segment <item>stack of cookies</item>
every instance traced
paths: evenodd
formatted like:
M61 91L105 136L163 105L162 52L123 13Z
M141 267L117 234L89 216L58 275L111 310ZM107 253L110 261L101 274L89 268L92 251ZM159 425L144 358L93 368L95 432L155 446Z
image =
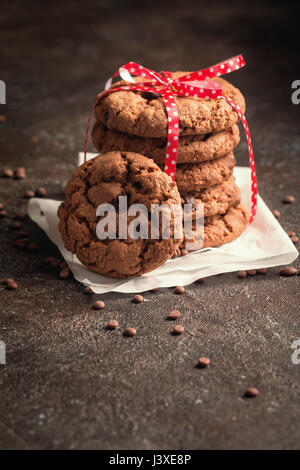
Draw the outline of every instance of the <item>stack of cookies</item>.
M237 238L244 230L247 224L247 213L240 203L240 190L236 184L233 172L236 162L233 151L240 141L238 124L239 116L224 99L203 99L188 97L175 97L179 118L179 140L177 160L176 180L182 203L202 203L204 207L204 247L221 245ZM95 109L96 122L92 132L92 138L94 145L99 152L104 153L114 150L135 152L152 159L163 169L167 148L168 123L165 105L159 93L138 92L130 91L118 91L105 96L99 101ZM224 95L233 99L245 112L245 101L240 91L220 77L211 79L220 83ZM174 79L189 72L178 72L171 74ZM114 85L129 85L123 81Z

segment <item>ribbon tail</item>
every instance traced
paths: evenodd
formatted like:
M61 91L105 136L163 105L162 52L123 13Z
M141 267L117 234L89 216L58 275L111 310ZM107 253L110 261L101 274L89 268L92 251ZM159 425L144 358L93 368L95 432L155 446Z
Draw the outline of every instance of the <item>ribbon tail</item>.
M247 139L249 158L251 174L251 212L249 220L249 225L253 222L257 209L257 193L258 195L257 186L256 170L255 167L253 149L252 144L249 127L246 118L241 109L240 106L235 103L231 98L224 96L221 97L226 100L232 107L236 111L242 122L245 132Z

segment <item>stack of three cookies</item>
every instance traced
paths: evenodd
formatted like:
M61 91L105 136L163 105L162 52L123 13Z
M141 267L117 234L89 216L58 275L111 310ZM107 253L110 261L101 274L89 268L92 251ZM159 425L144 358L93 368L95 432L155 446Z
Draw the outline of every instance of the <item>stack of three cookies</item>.
M244 230L247 224L247 213L240 203L240 190L236 184L233 172L236 163L233 152L240 140L238 124L239 116L224 99L203 99L187 97L175 97L179 118L179 139L177 159L176 180L182 203L191 203L196 207L197 202L204 205L204 247L221 245L237 238ZM159 94L131 91L118 91L102 97L95 109L96 122L92 132L92 138L94 145L99 152L104 153L114 150L135 152L150 158L163 169L167 150L168 121L164 103ZM233 99L244 112L246 103L240 91L221 78L214 78L213 81L218 81L222 86L223 94ZM174 79L188 72L177 72L172 74Z

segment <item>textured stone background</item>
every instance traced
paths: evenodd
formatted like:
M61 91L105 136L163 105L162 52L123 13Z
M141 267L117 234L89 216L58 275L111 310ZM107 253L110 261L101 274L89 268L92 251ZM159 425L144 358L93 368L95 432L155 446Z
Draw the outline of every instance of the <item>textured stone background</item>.
M189 285L184 296L175 296L172 289L146 294L147 302L135 306L128 295L106 295L106 309L98 313L90 310L91 298L83 295L74 279L64 281L41 263L42 257L59 254L41 230L28 219L22 224L40 246L37 253L18 251L12 247L13 233L8 227L9 218L0 221L0 277L15 276L20 286L17 291L0 290L0 337L7 345L7 366L0 366L0 448L103 448L107 449L272 448L300 448L300 367L291 363L291 343L300 336L299 277L279 278L278 268L271 269L267 275L239 280L234 273L208 279L204 285ZM1 79L7 83L7 104L0 109L8 118L0 127L0 169L25 165L29 177L22 181L0 179L0 200L11 215L26 204L22 198L25 190L44 185L51 196L62 197L61 188L75 166L78 150L82 149L87 116L94 97L103 86L105 79L121 64L131 59L155 69L191 70L210 65L238 53L245 54L247 68L232 74L229 79L245 93L248 108L247 115L253 136L260 192L270 207L282 211L280 221L285 229L300 231L299 203L284 207L280 199L289 192L300 200L299 154L300 150L299 123L300 106L291 104L291 82L299 78L298 13L270 3L252 2L249 11L242 2L175 1L170 12L170 2L98 1L86 0L82 2L52 2L14 1L1 5L0 27ZM171 324L165 321L165 314L174 307L181 310L185 334L178 338L170 335ZM208 370L199 370L194 366L200 355L208 355L213 362ZM261 395L251 401L241 397L249 385L258 386ZM240 165L248 165L244 138L236 153ZM121 329L113 333L105 331L104 324L112 317L119 321ZM137 327L138 335L134 338L123 338L122 329L129 325Z

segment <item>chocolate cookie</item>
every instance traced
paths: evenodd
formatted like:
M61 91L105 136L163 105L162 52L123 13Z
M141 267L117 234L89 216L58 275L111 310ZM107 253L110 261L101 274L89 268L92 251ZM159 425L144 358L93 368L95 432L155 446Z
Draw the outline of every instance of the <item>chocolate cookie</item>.
M204 216L207 217L226 213L230 207L235 207L240 203L241 196L239 187L235 183L235 178L231 177L230 179L219 185L209 187L199 192L192 192L183 197L182 198L182 204L186 203L193 204L193 208L199 203L204 205Z
M234 208L230 208L224 215L217 215L210 217L206 217L204 220L204 241L203 248L219 246L232 241L239 237L242 234L246 227L248 222L248 216L247 212L243 206L241 205ZM181 246L185 247L186 239ZM193 223L193 230L195 230L195 226Z
M117 91L103 97L96 106L95 112L96 118L108 128L117 130L125 133L154 138L167 137L167 114L163 100L159 94L130 91ZM210 99L175 96L175 101L177 106L179 118L179 135L186 135L205 134L230 128L239 121L239 117L235 110L223 99ZM240 91L224 79L216 77L211 80L219 83L222 87L223 94L232 99L245 111L245 100ZM176 72L172 74L173 79L186 74L189 72ZM126 82L119 82L118 84L131 85ZM162 88L157 86L158 91Z
M175 183L150 159L134 153L113 151L96 157L86 162L76 169L67 185L65 192L65 200L58 209L59 227L66 248L76 255L83 264L91 270L109 277L118 278L126 278L139 275L154 270L170 258L182 241L174 237L174 219L171 218L169 239L163 239L160 232L158 239L136 239L128 237L120 240L118 217L116 225L116 239L107 238L103 240L97 237L97 223L104 218L96 217L96 210L99 205L106 203L112 204L119 215L119 196L128 196L127 205L138 204L144 204L150 212L151 204L181 205L181 199ZM146 217L146 223L149 229L150 220ZM129 223L133 218L128 217L127 228Z
M224 156L233 150L238 144L240 140L238 125L234 125L232 128L211 134L207 134L186 136L181 136L179 140L177 159L178 164L183 163L196 163L215 159ZM145 138L116 131L107 129L101 122L97 121L94 126L92 133L92 140L95 147L100 153L105 153L112 150L129 151L133 151L151 158L158 164L163 165L165 160L167 148L167 140L164 138Z
M188 164L189 163L177 165L175 179L181 196L184 196L194 191L200 191L208 187L223 183L226 180L232 176L233 171L236 161L232 152L227 155L218 159L202 163Z

